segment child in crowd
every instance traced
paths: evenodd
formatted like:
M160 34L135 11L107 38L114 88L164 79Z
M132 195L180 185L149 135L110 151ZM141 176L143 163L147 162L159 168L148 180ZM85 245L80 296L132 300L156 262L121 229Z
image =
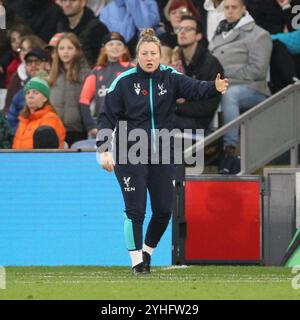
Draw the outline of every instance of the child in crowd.
M86 61L78 39L76 35L72 33L64 33L60 38L55 48L55 51L49 77L49 82L51 89L51 100L53 103L66 128L66 142L70 146L77 141L86 139L87 135L85 128L84 129L79 103L79 99L85 77L86 77L90 70Z
M170 46L162 45L161 48L161 54L160 63L164 65L170 66L171 65L172 57L172 48L168 47Z
M161 56L160 63L165 65L173 67L177 71L182 73L186 73L185 72L180 56L180 48L177 46L173 48L173 49L165 45L162 45L161 48Z
M185 73L184 67L182 63L182 61L180 57L180 49L177 45L172 51L171 64L171 66L179 72L184 73Z
M111 32L104 37L102 46L96 66L90 73L86 79L80 96L80 106L84 125L90 137L95 138L97 133L96 124L96 120L102 108L106 94L112 82L118 75L134 66L130 61L131 60L129 50L122 35L116 32ZM91 104L93 99L94 103Z

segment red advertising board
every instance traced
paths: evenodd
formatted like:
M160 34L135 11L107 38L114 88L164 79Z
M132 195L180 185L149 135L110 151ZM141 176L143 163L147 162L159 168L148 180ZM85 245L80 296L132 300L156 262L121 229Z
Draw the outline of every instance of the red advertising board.
M258 179L253 181L237 180L235 181L223 180L187 180L185 186L185 214L186 224L185 261L193 260L205 261L232 262L236 261L245 262L259 262L261 258L261 181Z

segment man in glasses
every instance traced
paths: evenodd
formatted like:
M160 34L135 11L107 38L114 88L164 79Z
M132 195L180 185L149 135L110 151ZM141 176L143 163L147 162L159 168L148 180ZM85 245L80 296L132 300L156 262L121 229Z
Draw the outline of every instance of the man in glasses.
M34 48L25 55L25 59L26 71L30 77L32 77L36 76L39 71L43 71L47 70L48 58L48 56L46 52L42 49L38 48Z
M46 73L48 68L48 56L46 52L42 49L38 48L34 48L25 55L25 65L26 73L28 76L26 83L31 78L36 76L41 73ZM25 98L23 88L17 92L13 98L8 110L7 117L10 127L12 132L15 133L19 122L18 117L20 112L23 108L25 104Z
M180 48L180 53L181 61L187 75L195 79L209 81L215 80L217 74L220 73L223 77L223 68L217 59L211 54L207 48L207 41L202 32L202 26L196 18L191 16L183 16L178 28L176 29L177 37L177 41ZM221 98L219 96L212 98L194 102L184 101L180 98L177 102L176 121L176 126L182 130L185 129L203 129L207 131L210 123L219 104Z

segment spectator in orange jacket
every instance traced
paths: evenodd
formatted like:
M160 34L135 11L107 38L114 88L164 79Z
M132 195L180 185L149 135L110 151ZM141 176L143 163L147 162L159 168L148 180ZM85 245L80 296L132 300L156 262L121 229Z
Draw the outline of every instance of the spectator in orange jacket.
M33 77L26 85L24 89L26 105L19 117L20 121L13 143L13 149L52 148L64 148L65 130L64 126L51 103L49 102L50 90L47 82L39 77Z

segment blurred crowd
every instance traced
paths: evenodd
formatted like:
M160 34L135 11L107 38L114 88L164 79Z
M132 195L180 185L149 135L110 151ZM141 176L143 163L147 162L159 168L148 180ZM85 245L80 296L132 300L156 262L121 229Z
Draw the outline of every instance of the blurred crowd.
M178 98L175 125L178 129L204 129L205 135L236 118L242 113L300 78L300 6L300 0L87 0L0 0L0 94L3 102L0 106L0 148L28 149L37 148L70 148L83 141L94 139L97 133L97 119L109 87L115 78L123 72L135 66L135 48L141 31L146 28L153 28L162 44L161 63L199 80L214 80L217 73L230 80L230 88L222 97L193 102ZM226 134L223 141L224 151L220 160L220 173L235 173L231 161L238 152L239 132L237 127ZM222 115L222 121L215 121L219 110Z

